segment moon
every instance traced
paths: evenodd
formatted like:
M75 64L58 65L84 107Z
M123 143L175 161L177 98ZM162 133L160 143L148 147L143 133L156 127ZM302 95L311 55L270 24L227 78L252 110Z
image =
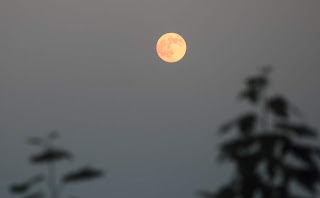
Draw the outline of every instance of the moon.
M164 61L169 63L173 63L178 61L182 59L184 57L187 48L186 43L182 36L176 33L166 33L160 37L157 43L156 48L159 57Z

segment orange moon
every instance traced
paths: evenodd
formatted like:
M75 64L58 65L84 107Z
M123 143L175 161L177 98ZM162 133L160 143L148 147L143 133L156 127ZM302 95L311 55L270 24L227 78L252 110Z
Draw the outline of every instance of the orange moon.
M176 62L180 60L184 57L187 48L185 40L179 34L173 33L167 33L162 36L159 39L156 46L156 49L159 56L162 60L171 63Z

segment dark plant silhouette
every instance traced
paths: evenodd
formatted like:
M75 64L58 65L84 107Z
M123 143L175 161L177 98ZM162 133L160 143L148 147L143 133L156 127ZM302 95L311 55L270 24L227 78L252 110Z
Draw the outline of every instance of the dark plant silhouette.
M320 159L320 148L313 143L317 136L316 131L299 120L301 119L301 113L288 99L281 95L272 95L268 94L269 77L271 70L271 66L265 66L257 75L249 77L245 81L245 89L239 95L239 99L248 101L253 108L252 111L243 114L221 126L219 131L223 134L234 133L231 140L224 141L220 148L219 160L228 160L235 164L235 172L230 182L215 192L201 191L199 193L202 197L213 198L249 198L253 197L270 198L298 198L296 189L293 190L290 186L294 183L302 189L304 189L308 197L316 197L316 186L320 181L319 167L316 161Z
M33 137L28 139L28 143L32 145L37 146L41 149L41 152L30 157L30 162L35 165L38 164L42 164L47 166L48 170L47 174L39 174L25 181L20 183L12 184L9 188L10 192L13 194L19 195L24 198L42 198L47 197L47 195L51 198L59 198L62 190L66 184L94 179L103 176L103 171L93 168L89 167L85 167L78 170L66 173L58 178L56 171L56 165L59 161L66 160L71 160L72 156L70 152L59 148L53 144L53 141L57 139L60 135L56 132L51 132L47 137L43 138L37 137ZM47 182L49 192L47 194L41 191L37 191L33 192L31 188L37 184Z

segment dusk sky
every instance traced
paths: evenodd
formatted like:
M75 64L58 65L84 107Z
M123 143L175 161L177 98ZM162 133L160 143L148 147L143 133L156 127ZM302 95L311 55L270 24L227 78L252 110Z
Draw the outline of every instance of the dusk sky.
M217 163L218 142L223 139L215 133L221 124L247 108L246 103L239 102L236 98L245 77L256 72L261 65L273 64L272 85L273 91L284 93L296 105L304 111L307 122L320 129L320 90L320 0L267 0L263 1L249 0L42 0L1 0L0 5L0 135L0 198L9 198L8 186L13 182L25 179L42 168L28 164L28 157L38 151L26 143L26 137L39 135L43 136L53 130L59 130L61 137L56 144L73 152L75 159L71 162L62 162L58 168L60 172L84 165L93 165L107 171L107 176L91 182L70 186L64 193L65 197L72 195L81 198L193 198L198 189L214 190L228 180L232 166ZM156 46L158 39L167 32L179 33L185 40L187 45L186 54L178 63L166 63L157 56Z

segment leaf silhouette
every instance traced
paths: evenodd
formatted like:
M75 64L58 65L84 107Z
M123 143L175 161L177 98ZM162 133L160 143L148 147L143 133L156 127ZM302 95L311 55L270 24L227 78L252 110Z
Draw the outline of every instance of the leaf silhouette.
M284 123L278 123L274 126L280 129L282 129L283 132L290 132L298 136L304 136L311 137L315 137L317 134L314 129L311 128L307 126L302 124Z
M31 186L27 183L22 183L20 184L14 184L10 186L10 189L11 193L16 194L21 194L27 191L30 187Z
M19 184L14 184L10 186L10 191L15 194L21 194L29 190L31 187L33 185L43 181L44 180L44 176L41 174L39 174L31 178L27 181Z
M255 104L259 101L264 90L267 86L268 84L268 80L267 76L271 70L266 67L264 68L262 68L262 74L257 75L249 77L245 80L246 87L241 93L240 91L239 97L242 99L246 99L250 102L254 104Z
M247 78L246 81L247 86L252 89L261 91L263 89L267 86L268 82L268 79L263 75L258 75L260 76L255 76Z
M224 143L222 147L222 151L226 154L238 153L243 151L244 150L248 149L254 145L260 145L260 149L259 151L261 155L266 156L271 155L273 151L274 145L275 144L281 144L279 143L286 144L284 145L290 144L290 139L283 135L271 134L266 133L266 134L253 135L246 137L239 138L231 140L228 141Z
M312 155L317 153L318 151L319 153L319 148L316 148L311 146L295 145L291 145L289 149L289 152L293 154L294 156L298 158L305 163L308 167L312 168L317 167L317 166L314 160L313 159Z
M48 149L39 154L35 155L31 157L31 162L34 163L46 163L55 161L65 159L71 159L71 154L68 152L67 151L50 148L51 149Z
M304 169L290 168L289 170L291 173L291 175L294 179L308 190L311 192L315 192L315 187L317 182L319 182L319 174L318 170L314 169Z
M66 183L78 181L88 180L97 178L102 176L103 174L104 173L100 170L94 169L95 168L86 167L81 169L70 173L65 175L63 178L63 181Z
M249 148L250 147L255 143L255 140L252 138L240 138L242 139L237 139L231 140L223 144L221 148L222 150L222 154L226 156L227 157L232 158L240 156L242 151Z
M247 135L251 133L254 128L256 124L257 118L255 113L251 113L251 112L242 115L234 121L229 122L224 124L221 126L219 131L222 133L225 133L229 131L234 127L237 127L239 130L243 135Z
M288 116L288 101L284 98L280 96L274 96L268 100L266 105L270 112L274 113L274 115L284 118L287 118Z
M250 113L246 114L242 116L238 119L238 126L239 130L243 133L241 134L248 135L250 133L251 133L255 126L256 122L257 119L255 114L253 113Z
M260 98L260 94L259 90L258 90L251 88L246 88L246 89L241 92L240 91L239 97L243 99L246 99L252 103L257 103Z

